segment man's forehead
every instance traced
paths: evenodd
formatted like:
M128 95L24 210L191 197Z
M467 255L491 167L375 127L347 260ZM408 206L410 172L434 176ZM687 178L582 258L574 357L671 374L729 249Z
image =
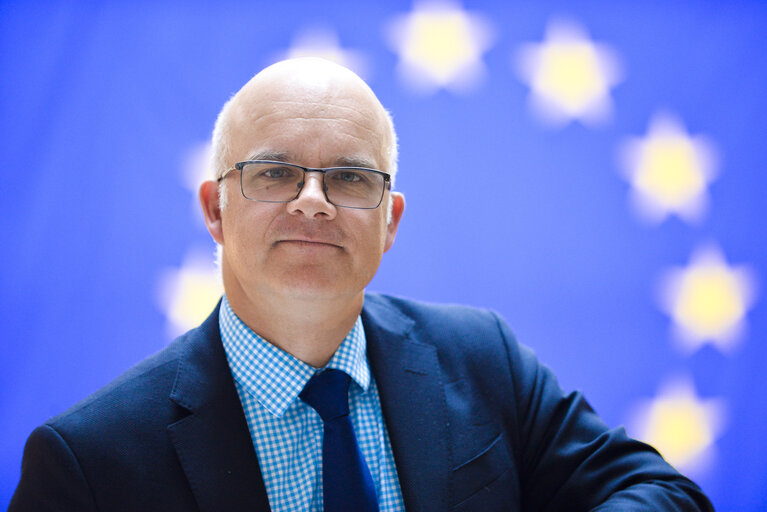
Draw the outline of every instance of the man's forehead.
M225 131L228 141L228 165L241 160L274 160L314 167L362 167L380 169L387 166L386 151L390 137L387 114L371 89L353 72L338 65L317 59L295 59L270 66L251 79L234 97L227 116Z
M306 90L290 88L263 94L257 91L238 99L236 111L240 122L253 122L257 120L264 122L275 120L279 121L298 120L314 120L318 122L338 120L340 119L371 128L379 123L383 109L376 99L342 87L336 90Z
M327 121L321 117L319 120L275 115L254 118L231 124L229 136L229 165L241 160L270 160L296 164L309 167L361 167L379 169L385 168L385 132L370 123L366 129L359 128L357 124L344 119Z
M382 153L386 138L386 125L369 111L332 105L320 105L295 103L286 108L276 108L272 105L239 112L233 117L230 127L230 142L238 157L253 160L277 160L309 166L344 166L378 168L383 164Z

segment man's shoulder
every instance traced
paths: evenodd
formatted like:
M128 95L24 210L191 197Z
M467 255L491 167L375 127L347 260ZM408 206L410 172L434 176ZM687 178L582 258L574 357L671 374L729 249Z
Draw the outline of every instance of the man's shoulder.
M182 413L181 409L170 399L181 367L190 361L203 360L208 356L205 352L214 349L208 330L217 326L217 315L217 311L201 326L185 333L154 354L141 361L101 388L61 413L48 420L46 424L61 432L74 432L103 431L111 426L120 429L151 423L172 421Z
M385 334L389 332L407 336L413 340L435 346L442 353L451 353L459 358L468 355L473 358L494 357L507 353L510 347L517 347L517 343L509 327L499 314L491 310L456 304L440 304L381 294L367 293L363 312L363 323L368 322L378 326Z
M73 426L80 427L102 421L123 423L138 416L148 403L156 403L169 397L178 367L181 349L186 337L182 336L158 352L141 361L101 388L64 411L45 422L54 428L65 430Z
M457 304L420 301L393 295L374 293L366 293L365 308L369 312L374 312L381 316L400 316L404 319L412 319L416 325L448 326L452 329L459 329L466 328L470 329L483 328L497 329L504 322L498 314L492 310Z

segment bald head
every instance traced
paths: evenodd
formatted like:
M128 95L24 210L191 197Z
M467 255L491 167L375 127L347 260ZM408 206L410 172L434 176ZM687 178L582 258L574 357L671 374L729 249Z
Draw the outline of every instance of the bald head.
M344 115L344 122L352 123L360 127L363 134L374 140L380 149L375 166L391 174L393 179L396 172L397 158L397 147L396 136L391 118L367 84L349 69L326 60L315 58L302 58L282 61L263 69L247 83L225 104L218 117L213 134L211 168L217 178L237 161L256 157L250 151L261 142L257 126L270 119L328 119L322 129L332 130L340 111ZM307 157L320 148L312 148L312 136L306 136L306 155L286 155L286 158ZM336 155L353 158L357 155Z

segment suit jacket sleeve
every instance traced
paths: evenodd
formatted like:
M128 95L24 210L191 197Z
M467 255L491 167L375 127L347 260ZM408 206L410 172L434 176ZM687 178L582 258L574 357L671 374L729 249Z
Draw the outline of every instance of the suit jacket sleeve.
M92 495L76 457L59 433L48 425L42 425L34 430L30 436L25 447L22 468L22 476L9 507L9 512L20 512L33 511L40 512L87 511L96 510Z
M652 447L628 437L623 428L608 429L578 391L564 395L551 371L539 363L531 350L517 343L506 324L496 316L501 335L507 345L515 396L518 433L516 450L522 490L523 510L672 511L714 510L711 504L696 485L678 473Z

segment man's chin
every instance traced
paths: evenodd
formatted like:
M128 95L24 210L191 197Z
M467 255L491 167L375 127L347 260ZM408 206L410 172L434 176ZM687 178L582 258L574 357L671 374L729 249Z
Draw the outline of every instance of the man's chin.
M335 300L345 296L354 295L354 292L348 289L348 283L343 283L338 280L339 272L324 268L308 267L304 265L280 273L277 281L274 285L273 293L288 298L305 301L320 300L326 301Z

